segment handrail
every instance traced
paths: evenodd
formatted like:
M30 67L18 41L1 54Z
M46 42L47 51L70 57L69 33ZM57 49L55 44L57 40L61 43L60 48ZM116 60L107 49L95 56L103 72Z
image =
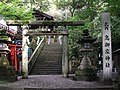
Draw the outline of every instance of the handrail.
M111 53L115 53L120 51L120 49L116 49L118 50L115 50Z
M44 36L40 42L31 56L29 60L28 67L29 65L29 69L28 72L30 73L31 70L38 56L41 52L42 51L44 44L45 38ZM38 52L39 50L40 52Z

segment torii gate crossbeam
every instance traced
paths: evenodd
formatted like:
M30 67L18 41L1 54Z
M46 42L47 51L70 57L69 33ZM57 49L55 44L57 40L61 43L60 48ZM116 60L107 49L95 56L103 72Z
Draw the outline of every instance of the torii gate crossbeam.
M31 22L27 21L20 21L18 20L14 21L6 20L8 21L7 25L10 26L18 26L29 25L27 26L32 25L45 26L84 26L84 21L55 21L51 20L47 21L39 21L41 20Z

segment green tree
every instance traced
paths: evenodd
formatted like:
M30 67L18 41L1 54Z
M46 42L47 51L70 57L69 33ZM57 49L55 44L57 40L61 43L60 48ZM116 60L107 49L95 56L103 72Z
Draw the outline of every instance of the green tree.
M7 0L6 1L0 2L0 13L5 19L16 20L30 20L32 17L32 9L25 6L23 2L20 0L10 0L12 1Z
M48 11L50 7L50 3L49 0L24 0L25 4L26 2L31 4L31 7L39 10L45 12L43 11Z
M73 51L76 50L73 48L78 47L77 40L81 38L79 37L78 36L78 32L81 33L83 29L88 29L90 30L90 34L94 37L97 37L99 42L101 42L102 35L101 32L101 16L102 12L108 12L110 11L110 7L112 6L111 2L108 2L111 0L56 0L55 3L58 7L58 8L64 10L68 8L71 13L71 17L68 19L73 20L83 20L85 22L85 26L78 28L69 27L69 38L70 46L69 44L71 52L73 52L74 55L78 53L78 52ZM112 31L115 32L113 33L114 37L113 35L113 41L115 40L116 43L115 37L116 38L114 33L115 33L117 31ZM111 14L112 15L113 12L110 12ZM114 17L114 16L110 16L113 17ZM116 21L112 22L113 23ZM110 6L108 6L109 4Z
M111 18L111 23L112 37L112 42L113 50L115 50L119 48L120 48L119 44L120 42L120 10L119 12L120 8L120 1L118 0L114 1L116 2L109 0L105 0L103 1L107 3L107 11L110 12Z
M71 15L71 17L74 17L75 11L79 8L80 8L84 7L85 3L85 1L83 0L55 0L55 3L58 8L64 10L66 9L70 11Z

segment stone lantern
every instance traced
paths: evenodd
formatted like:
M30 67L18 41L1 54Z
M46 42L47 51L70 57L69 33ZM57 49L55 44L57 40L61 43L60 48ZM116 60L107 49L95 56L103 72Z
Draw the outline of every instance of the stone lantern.
M89 31L88 30L84 30L82 36L81 40L77 42L81 44L81 49L79 50L82 54L83 57L81 62L80 63L80 64L76 70L75 71L75 75L74 79L76 80L87 81L92 81L96 80L96 71L93 67L90 60L90 53L93 52L92 43L96 41L96 38L94 38L89 35Z
M5 29L0 29L0 81L5 81L12 82L17 80L16 72L15 71L14 67L11 66L8 59L8 54L10 50L9 49L7 45L8 43L12 43L11 42L10 36Z

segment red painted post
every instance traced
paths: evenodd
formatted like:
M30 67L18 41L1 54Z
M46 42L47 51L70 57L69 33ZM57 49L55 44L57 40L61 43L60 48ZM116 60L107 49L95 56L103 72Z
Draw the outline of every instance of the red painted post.
M11 63L13 67L14 66L17 73L18 71L18 67L19 69L18 65L17 52L17 50L15 49L23 47L21 45L9 44L7 45L9 46L11 51L10 52Z

